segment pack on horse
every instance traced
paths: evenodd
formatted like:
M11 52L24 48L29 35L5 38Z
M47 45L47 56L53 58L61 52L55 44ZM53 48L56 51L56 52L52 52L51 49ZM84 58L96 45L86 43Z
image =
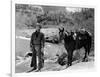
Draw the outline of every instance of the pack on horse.
M67 61L68 66L71 66L72 64L72 59L74 50L77 50L83 47L84 47L85 51L85 55L82 61L87 61L88 60L88 56L90 52L91 46L92 38L91 34L87 31L83 30L79 30L75 32L72 32L64 31L64 27L63 29L59 29L59 32L60 40L64 40L64 44L66 51L67 49L68 57L68 63Z

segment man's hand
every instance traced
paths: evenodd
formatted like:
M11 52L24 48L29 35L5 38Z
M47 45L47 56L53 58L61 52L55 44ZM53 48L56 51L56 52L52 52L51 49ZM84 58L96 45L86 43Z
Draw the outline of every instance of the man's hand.
M30 44L30 51L33 51L33 46L34 45Z

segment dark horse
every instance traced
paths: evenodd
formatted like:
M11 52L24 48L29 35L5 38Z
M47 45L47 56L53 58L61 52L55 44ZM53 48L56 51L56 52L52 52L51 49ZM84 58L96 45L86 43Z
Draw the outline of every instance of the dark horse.
M64 40L64 44L66 51L67 49L68 55L68 64L67 62L68 66L71 66L72 64L73 51L76 50L80 49L80 48L84 47L85 51L85 55L82 61L87 61L88 60L88 56L91 48L92 37L88 31L80 30L79 30L75 32L68 32L63 30L65 29L59 29L59 32L60 40Z

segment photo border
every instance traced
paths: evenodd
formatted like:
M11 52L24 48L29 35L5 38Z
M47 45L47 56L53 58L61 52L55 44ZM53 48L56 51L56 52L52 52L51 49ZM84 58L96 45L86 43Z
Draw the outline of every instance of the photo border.
M12 31L12 35L11 33L12 37L12 47L11 51L12 49L11 56L12 54L11 63L11 70L12 76L15 76L13 77L18 76L19 77L20 76L21 77L28 76L32 77L30 76L40 76L43 75L43 76L47 75L45 76L49 75L51 77L52 75L55 76L56 74L54 73L58 73L62 74L58 76L62 76L62 75L66 76L67 73L68 75L72 73L72 71L62 72L64 71L58 71L54 72L56 71L42 72L38 72L34 73L36 72L32 73L15 73L15 4L28 4L39 5L43 5L47 6L45 5L49 6L47 5L52 6L61 6L72 7L76 8L74 7L78 8L76 7L85 8L94 8L94 10L96 10L96 6L92 5L94 6L88 5L81 5L77 4L67 3L54 1L41 2L44 0L38 1L40 0L12 0L11 4L13 4L11 6L12 10L12 14L11 19L12 29L11 27ZM86 70L81 69L83 70L81 70L75 71L75 69L73 74L80 72L80 73L84 72L82 73L87 72L91 72L86 69ZM95 33L95 25L94 26L94 35ZM95 70L96 69L92 70L95 71ZM63 0L59 0L61 1ZM95 24L95 20L94 23ZM94 48L95 50L95 47Z

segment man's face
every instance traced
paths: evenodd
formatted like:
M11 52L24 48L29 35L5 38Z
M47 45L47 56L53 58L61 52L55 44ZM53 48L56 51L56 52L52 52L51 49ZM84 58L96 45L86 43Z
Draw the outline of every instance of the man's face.
M38 26L36 26L36 31L40 32L40 27Z

